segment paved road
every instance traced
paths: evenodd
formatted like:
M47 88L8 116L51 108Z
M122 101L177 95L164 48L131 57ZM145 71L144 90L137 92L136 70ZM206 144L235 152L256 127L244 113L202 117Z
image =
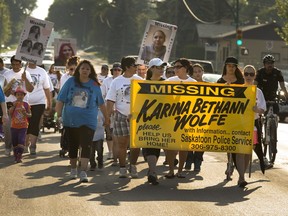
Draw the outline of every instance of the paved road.
M261 174L255 159L253 163L251 178L247 178L248 184L244 191L236 186L237 180L237 175L235 172L233 180L228 182L224 180L224 173L226 166L225 153L205 153L202 170L198 175L192 171L186 172L187 177L183 179L166 179L162 177L168 168L162 165L165 156L160 157L157 169L159 173L160 182L158 186L149 185L146 181L147 165L140 156L138 167L139 179L118 179L118 167L111 167L111 161L105 161L105 169L88 172L89 183L80 183L76 180L69 180L69 165L68 160L59 157L59 134L49 130L42 137L42 141L38 144L38 156L25 155L22 164L14 164L13 158L4 157L4 145L0 149L0 174L1 178L0 191L0 215L12 216L19 215L27 215L31 216L38 215L68 216L81 215L121 215L150 215L164 216L177 215L185 216L192 215L279 215L287 215L288 183L287 157L280 160L275 164L275 168L267 171L265 175ZM284 133L279 140L281 151L284 144ZM280 131L287 131L288 125L280 125Z

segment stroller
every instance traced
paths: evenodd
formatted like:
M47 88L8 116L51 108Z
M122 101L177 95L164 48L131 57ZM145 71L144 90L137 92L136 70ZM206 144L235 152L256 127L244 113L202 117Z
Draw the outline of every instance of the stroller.
M55 119L55 113L51 112L53 113L44 112L43 119L42 130L43 134L45 132L45 128L47 128L49 130L50 128L54 128L54 133L56 133L59 129L59 127Z

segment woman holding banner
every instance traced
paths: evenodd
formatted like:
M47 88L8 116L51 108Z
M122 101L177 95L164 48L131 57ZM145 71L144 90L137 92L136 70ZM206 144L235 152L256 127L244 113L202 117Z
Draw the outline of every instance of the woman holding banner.
M263 153L261 145L261 133L261 127L259 121L259 115L263 114L266 110L266 104L265 99L262 92L259 88L257 88L256 97L256 105L252 108L255 113L255 126L257 130L257 138L253 140L255 141L254 150L258 157L260 162L260 167L262 171L263 175L265 171L265 165L263 157ZM251 154L238 154L237 152L236 157L236 164L237 170L239 175L238 186L242 188L246 186L248 184L245 180L245 172L248 166L249 162L251 158ZM254 66L250 65L246 65L243 70L244 71L244 75L245 85L253 85L254 80L256 76L256 70Z
M243 75L241 71L238 66L238 60L234 57L231 56L226 58L225 63L222 74L222 76L217 82L217 83L234 84L244 84L244 80ZM233 162L235 165L236 161L236 157L235 153L233 153L231 154L227 154L228 159L227 168L225 172L226 175L230 177L233 173L234 169L234 165L233 164L230 164L230 155L232 156Z
M189 60L184 58L179 58L181 59L177 59L174 63L174 69L176 76L171 77L166 80L169 81L173 81L192 82L197 82L197 81L189 76L189 72L193 70L192 66ZM168 161L169 167L169 173L164 176L169 179L171 178L175 178L174 171L174 161L176 157L177 153L177 151L171 150L167 150L166 152L166 156ZM179 161L178 172L176 175L176 177L181 178L185 178L185 177L182 172L185 163L187 158L188 151L179 151Z
M154 185L158 185L159 183L157 179L156 169L156 165L159 157L160 155L160 150L162 149L156 148L146 148L145 150L145 154L147 161L149 169L148 172L148 182ZM168 63L164 63L161 59L157 58L154 58L149 61L149 66L146 78L146 80L157 81L161 81L166 80L162 77L164 73L164 68L167 64Z
M200 172L203 159L203 156L204 152L198 151L188 151L188 153L185 165L185 170L191 170L192 163L194 163L194 172ZM193 68L190 74L191 77L193 78L198 82L205 82L202 78L202 77L204 73L204 68L199 64L197 63L192 66L192 68Z

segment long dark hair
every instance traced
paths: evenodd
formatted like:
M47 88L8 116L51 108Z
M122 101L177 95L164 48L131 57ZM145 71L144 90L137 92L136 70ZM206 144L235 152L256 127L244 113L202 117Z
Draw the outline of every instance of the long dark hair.
M76 68L74 73L73 75L75 78L76 83L82 87L82 83L80 81L80 67L84 64L88 64L90 68L91 72L89 75L89 78L96 82L100 87L100 82L98 81L96 72L91 62L87 60L83 60L81 61L80 61Z
M244 82L244 78L242 73L237 64L236 66L235 75L238 81L245 83ZM226 64L224 64L223 72L222 73L222 77L227 74Z

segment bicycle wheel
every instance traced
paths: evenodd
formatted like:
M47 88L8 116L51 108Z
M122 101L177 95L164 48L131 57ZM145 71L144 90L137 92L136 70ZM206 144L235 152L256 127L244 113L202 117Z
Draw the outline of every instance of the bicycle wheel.
M270 163L274 163L275 161L277 150L277 126L275 121L271 121L269 127L270 125L270 136L269 151L269 155Z

